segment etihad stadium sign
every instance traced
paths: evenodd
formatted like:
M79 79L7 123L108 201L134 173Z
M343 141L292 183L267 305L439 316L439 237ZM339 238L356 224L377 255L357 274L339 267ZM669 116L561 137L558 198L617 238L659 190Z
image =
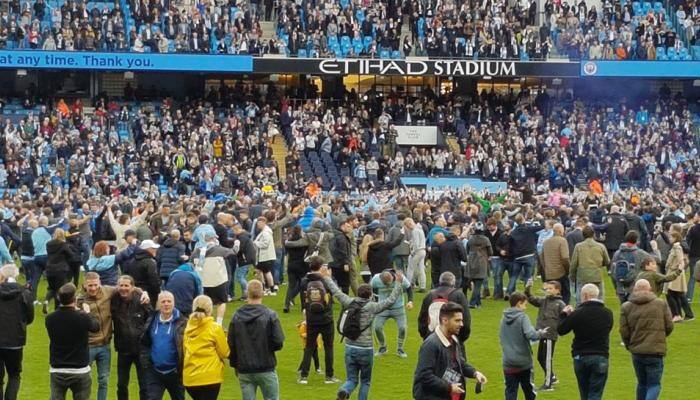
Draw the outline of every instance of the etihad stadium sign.
M445 59L324 59L290 58L281 59L264 57L254 59L254 73L293 73L317 75L373 75L418 76L488 77L575 77L579 75L579 63L573 62L539 62L499 60Z

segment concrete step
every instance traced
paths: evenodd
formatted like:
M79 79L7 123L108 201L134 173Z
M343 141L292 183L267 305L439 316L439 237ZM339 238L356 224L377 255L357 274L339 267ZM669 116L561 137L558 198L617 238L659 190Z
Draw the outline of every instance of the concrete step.
M278 171L281 181L286 181L286 165L285 160L288 150L286 143L284 139L280 134L274 138L275 139L271 145L272 153L272 158L277 162L278 166Z

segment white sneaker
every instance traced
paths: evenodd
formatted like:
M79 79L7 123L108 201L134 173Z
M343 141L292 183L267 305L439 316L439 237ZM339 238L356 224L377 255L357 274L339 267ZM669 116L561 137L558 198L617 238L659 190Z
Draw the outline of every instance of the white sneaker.
M271 294L270 290L264 290L264 296L270 296Z

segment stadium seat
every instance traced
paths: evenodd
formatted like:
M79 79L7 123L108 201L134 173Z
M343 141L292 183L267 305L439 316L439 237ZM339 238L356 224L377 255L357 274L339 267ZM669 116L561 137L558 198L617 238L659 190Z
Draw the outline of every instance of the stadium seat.
M353 47L354 53L359 56L364 51L364 47L362 43L358 43L360 44L355 44Z
M384 49L380 51L379 58L382 59L389 59L391 58L391 54L389 50L384 50Z
M655 13L665 13L665 10L662 2L655 2L653 7Z
M341 47L342 46L351 47L352 43L350 37L348 36L342 36L340 40Z
M400 51L396 50L395 49L392 53L391 58L394 59L402 59L403 57L402 53Z
M297 56L300 58L307 58L307 53L306 49L299 49L298 52Z
M642 10L643 8L643 13L644 15L648 14L649 11L653 9L652 6L653 5L649 2L644 2L643 5Z
M373 39L371 36L365 36L364 39L364 46L365 50L368 50L370 47L372 43Z

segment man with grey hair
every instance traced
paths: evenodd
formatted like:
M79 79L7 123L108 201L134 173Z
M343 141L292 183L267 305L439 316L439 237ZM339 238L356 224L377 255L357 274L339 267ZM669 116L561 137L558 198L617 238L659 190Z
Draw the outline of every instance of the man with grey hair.
M542 269L544 274L543 281L558 281L561 286L561 296L565 304L569 304L571 295L570 289L569 270L569 252L568 243L565 237L565 231L564 226L560 223L553 224L553 236L544 241L541 259L542 263Z
M8 380L5 388L3 384L4 379L0 380L0 397L9 400L16 400L20 384L20 378L23 354L23 348L26 344L26 327L33 322L34 317L33 298L31 292L15 280L19 273L16 266L9 264L0 268L0 321L3 321L0 325L0 376L4 377L7 373Z
M559 335L565 335L574 330L574 338L572 344L572 355L574 359L574 369L577 379L581 399L592 400L602 399L605 385L607 380L609 364L609 339L613 324L613 316L611 310L607 308L599 298L599 287L593 283L587 283L580 289L581 302L574 310L569 304L565 307L557 329Z
M470 334L470 323L469 302L465 295L456 284L456 276L451 272L447 271L440 274L438 285L427 294L423 300L418 317L418 327L419 333L424 340L433 332L439 321L430 311L431 309L439 311L441 305L448 302L454 302L462 306L463 310L463 325L459 332L458 337L459 341L463 344L468 338Z
M637 399L659 399L665 356L667 351L667 338L673 330L673 324L670 311L665 301L657 297L651 289L650 283L645 279L639 279L635 284L630 299L621 306L620 331L624 345L630 351L638 382L637 387Z

